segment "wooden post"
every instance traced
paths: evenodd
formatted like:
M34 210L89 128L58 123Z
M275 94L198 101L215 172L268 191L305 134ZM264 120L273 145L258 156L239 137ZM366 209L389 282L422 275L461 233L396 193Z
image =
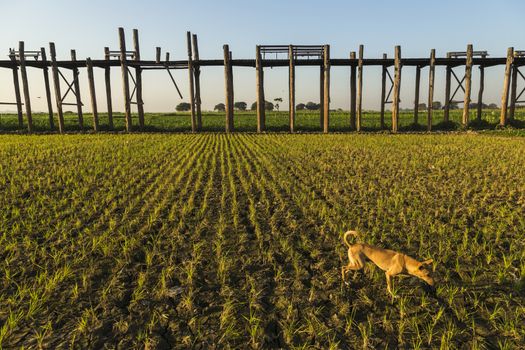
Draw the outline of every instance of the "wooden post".
M30 134L33 130L32 116L31 109L31 105L26 67L25 60L24 46L24 42L20 40L19 45L19 56L21 76L22 80L22 84L24 95L24 100L26 112L28 123L28 131Z
M480 71L480 82L478 94L477 116L478 123L479 122L481 122L482 118L482 108L483 102L484 82L484 66L482 63L479 67ZM482 59L486 57L486 55L482 55Z
M225 126L226 132L233 132L233 91L232 72L229 48L228 44L223 46L224 56L225 82L225 115L226 119L225 122Z
M135 70L136 97L137 111L138 112L139 126L140 130L143 130L144 126L144 108L142 94L142 70L140 67L136 67ZM134 60L139 63L140 60L140 51L138 30L133 28L133 39L135 55L134 56Z
M129 81L126 50L125 35L124 30L121 26L119 29L120 57L121 65L121 69L123 84L123 94L125 109L126 131L128 132L132 131L132 122L131 115L130 98Z
M508 118L510 120L514 120L515 108L517 89L518 67L514 64L512 65L511 82L510 103L509 113Z
M43 69L44 83L46 95L46 99L48 110L48 114L50 129L53 130L54 128L54 119L51 96L49 78L48 66L47 65L48 63L45 48L41 47L41 57L43 64Z
M435 49L433 49L432 48L430 57L429 74L429 84L428 103L427 126L427 131L431 131L432 127L433 102L434 94L435 67L435 59L436 61L435 53Z
M507 110L509 94L510 79L512 64L513 66L514 51L513 47L509 47L507 53L507 57L506 62L504 82L503 91L501 101L500 127L501 126L505 126L508 120L507 117Z
M50 42L50 51L53 77L55 94L55 98L57 106L57 110L59 127L59 132L62 133L64 132L64 120L62 106L62 97L60 87L60 83L58 67L56 59L56 54L54 42Z
M19 128L23 128L23 117L21 97L20 91L20 87L18 75L18 67L15 55L12 51L9 55L10 59L12 63L12 67L13 79L15 94L17 110Z
M169 65L170 59L170 54L171 53L167 52L165 54L165 63Z
M264 85L264 74L260 49L260 46L256 45L256 82L257 92L256 90L257 98L257 132L261 132L265 131L265 108Z
M93 69L93 64L91 60L91 58L87 58L86 61L87 72L88 78L89 88L91 100L91 104L93 117L93 127L95 132L97 132L99 128L99 122L97 106L96 97L94 78Z
M292 45L289 45L289 120L290 132L293 133L295 124L295 69L294 54Z
M161 57L161 47L156 47L156 63L160 63Z
M79 71L78 67L75 66L73 69L73 83L75 92L77 109L79 127L82 131L84 129L83 120L82 104L81 99L79 81L78 77L79 75ZM71 60L76 63L76 52L75 50L71 50Z
M420 83L421 70L421 66L417 65L416 67L415 88L414 110L414 124L418 124L418 119L419 103Z
M192 57L192 51L191 32L187 31L187 44L188 62L189 84L190 94L189 92L190 102L191 122L192 132L196 132L197 130L195 110L195 105L194 82L193 62Z
M357 132L361 130L362 118L362 91L363 69L363 62L364 46L360 44L359 48L358 65L358 73L357 80L358 78L357 87L357 111L356 128Z
M323 98L324 96L323 106L324 112L323 110L324 117L323 130L324 134L329 132L329 125L330 109L329 111L330 103L330 46L325 44L324 49L324 89Z
M356 74L356 65L352 64L350 68L350 126L352 130L356 130ZM356 58L356 52L352 51L350 54L350 59L355 60Z
M472 74L473 54L473 45L469 44L467 47L467 54L465 70L465 89L464 104L462 122L463 126L467 128L469 121L469 117L471 97L471 78Z
M193 53L194 61L197 61L197 64L194 62L194 68L195 90L196 117L197 129L199 132L202 128L202 117L201 104L200 81L200 66L198 62L200 61L198 46L198 39L196 34L193 34L192 38L193 40Z
M380 117L380 128L383 129L385 128L385 122L384 124L385 116L385 110L386 88L386 84L387 70L388 68L385 61L382 66L382 77L381 96ZM387 54L383 52L383 60L387 60Z
M108 63L108 66L104 68L105 74L105 83L106 93L107 107L108 119L109 129L113 129L114 127L113 121L112 106L111 80L110 75L110 67ZM109 48L105 46L104 50L105 54L105 59L109 64L110 57Z
M444 121L447 122L449 121L450 98L451 82L451 72L452 68L450 67L448 62L447 61L446 72L445 93L444 115ZM449 54L448 52L446 58L451 58L450 52Z
M400 95L401 75L401 71L402 67L401 62L401 47L396 45L395 50L395 65L394 84L393 89L392 112L392 131L397 133L399 124L399 109Z
M320 121L320 126L321 130L324 130L324 109L323 105L324 101L324 77L325 79L324 68L322 64L320 67L320 101L319 105Z

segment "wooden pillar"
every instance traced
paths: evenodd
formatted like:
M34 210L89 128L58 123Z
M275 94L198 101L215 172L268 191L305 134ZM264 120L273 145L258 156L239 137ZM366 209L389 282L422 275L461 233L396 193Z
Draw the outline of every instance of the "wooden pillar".
M290 132L293 133L295 125L295 69L294 54L292 44L289 47L289 122Z
M59 132L62 133L64 132L64 121L62 105L62 98L60 86L60 81L58 67L56 59L56 54L54 42L50 42L50 50L52 69L53 80L54 82L55 97L57 108L58 120L59 128Z
M415 87L414 112L414 124L418 124L419 101L420 86L421 66L417 64L416 68Z
M323 130L324 134L329 132L329 125L330 109L329 111L330 103L330 46L325 44L324 49L324 91L323 95L324 99L323 104L323 113L324 117Z
M24 42L20 40L19 45L19 56L21 76L22 80L22 84L24 95L24 100L27 118L28 124L28 131L30 134L33 130L32 116L31 109L31 104L29 90L27 73L25 61Z
M192 51L191 32L187 31L187 43L188 63L189 83L189 87L190 91L189 94L190 100L190 104L191 122L192 132L196 132L197 128L195 110L195 105L194 82L193 62L192 57Z
M324 130L324 106L323 108L324 100L324 77L325 79L324 68L322 64L320 67L320 101L319 105L320 121L320 126L321 130Z
M363 69L363 62L364 46L360 44L359 48L358 57L357 87L357 109L356 128L357 132L361 130L362 120L362 91Z
M78 77L79 75L79 70L77 66L76 68L76 64L73 69L73 83L75 92L78 120L79 126L82 131L84 129L83 120L82 103L81 99L79 81ZM71 59L74 64L76 61L76 52L75 50L71 50Z
M387 62L383 62L382 69L382 76L381 95L380 116L380 128L383 129L385 128L385 122L384 124L385 117L385 113L386 85L387 71L388 67L386 63ZM387 54L383 52L383 60L387 60Z
M469 121L469 117L471 97L471 78L472 74L473 54L473 45L469 44L467 47L467 53L465 69L465 89L464 104L462 122L463 126L467 128Z
M226 132L233 132L233 99L234 101L233 93L232 70L230 53L228 44L223 46L224 56L225 82L225 115L226 119L225 122L225 126Z
M97 132L99 128L99 120L97 107L96 96L93 69L93 62L92 64L91 58L87 58L86 63L88 79L92 110L93 118L93 127L95 132Z
M137 66L135 68L136 100L139 123L140 130L144 130L144 107L142 95L142 68ZM140 51L138 30L133 28L133 39L135 55L134 56L134 60L139 63L140 60Z
M109 48L105 46L104 50L105 54L105 59L107 63L107 65L104 69L105 75L105 83L106 95L107 107L108 119L109 129L113 129L114 127L113 121L112 106L111 80L110 75L110 68L109 63L110 57Z
M395 50L395 65L394 84L393 89L392 112L392 131L397 133L399 124L399 109L400 95L401 75L401 71L402 67L401 62L401 47L396 45Z
M156 47L156 63L160 63L161 57L161 47Z
M435 69L435 62L436 58L435 55L435 49L432 49L431 52L430 56L429 75L429 84L428 103L427 126L427 131L431 131L432 127L433 102L434 94Z
M356 78L356 65L352 64L350 68L350 126L352 130L356 130L356 83L357 85ZM356 58L356 52L352 51L350 54L350 59L355 60Z
M483 102L484 82L484 65L483 63L479 66L480 72L480 82L478 94L477 114L477 118L478 122L481 122L482 118L482 108ZM486 57L486 55L482 55L482 59Z
M452 68L447 61L446 70L445 92L444 117L444 121L447 122L449 121L450 98L451 82L451 72ZM451 58L451 57L450 53L447 53L447 59Z
M262 59L260 50L260 46L256 45L256 84L257 92L256 90L257 99L256 106L257 112L257 132L261 132L265 131L265 108L264 85L264 73L262 63Z
M49 80L48 63L45 48L41 47L41 58L43 65L43 69L44 83L46 95L46 99L48 111L48 115L50 128L52 131L54 128L54 119L51 96L50 85Z
M193 34L192 38L193 40L193 54L194 60L193 64L194 68L195 90L195 96L196 118L197 129L199 132L202 128L202 117L201 104L200 81L200 66L198 62L200 61L198 46L198 39L196 34ZM195 60L197 63L196 65Z
M507 56L505 70L504 83L502 96L501 101L500 125L501 126L505 126L508 120L507 117L507 110L509 94L510 78L511 74L511 70L513 63L514 50L511 46L507 51Z
M17 110L19 129L23 128L23 117L21 97L19 80L18 75L18 64L17 64L15 55L12 51L9 56L12 63L12 67L13 79L15 94Z
M512 65L511 82L510 103L508 119L510 120L514 120L515 108L517 89L518 67L514 64Z
M126 130L128 132L132 131L132 122L131 115L130 98L129 81L126 50L125 36L124 29L120 26L119 31L120 55L121 69L123 85L123 94L125 110Z

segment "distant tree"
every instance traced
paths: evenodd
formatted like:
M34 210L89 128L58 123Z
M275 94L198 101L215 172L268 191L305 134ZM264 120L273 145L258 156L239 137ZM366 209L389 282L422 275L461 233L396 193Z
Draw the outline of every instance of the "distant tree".
M257 106L257 102L253 102L250 109L253 111L256 110Z
M278 112L279 110L279 103L282 103L283 101L283 99L279 97L280 98L275 98L274 100L275 104L274 105Z
M454 102L451 102L449 105L449 109L451 110L455 110L459 109L458 104Z
M191 104L186 102L182 102L176 106L176 111L189 111L191 108Z
M274 107L274 104L272 102L266 101L265 102L265 110L269 111L273 111Z
M225 111L225 104L223 103L218 103L220 104L215 105L214 110L217 111L221 111L219 112Z
M497 104L493 103L490 103L488 106L489 109L496 109L498 108Z
M438 110L442 108L442 105L440 101L433 101L432 105L432 109L434 110Z
M235 101L234 106L237 110L245 111L247 109L247 105L246 102L236 102Z
M308 102L305 106L307 110L318 110L320 107L320 105L310 101L311 102Z
M427 108L427 107L426 103L419 103L418 106L418 110L426 110Z
M307 106L303 103L300 103L296 105L296 110L304 110L306 107Z

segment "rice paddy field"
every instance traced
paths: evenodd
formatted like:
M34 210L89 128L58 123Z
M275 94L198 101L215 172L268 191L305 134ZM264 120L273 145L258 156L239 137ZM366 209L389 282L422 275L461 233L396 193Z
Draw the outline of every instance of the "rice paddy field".
M263 134L144 134L0 135L0 347L7 349L33 348L104 349L268 348L321 349L524 349L525 343L525 138L508 135L466 133L446 134ZM340 269L347 261L342 232L357 228L363 242L403 252L419 260L432 258L436 289L433 293L418 278L394 277L394 299L387 292L384 272L371 263L362 271L348 274L349 285L342 283Z

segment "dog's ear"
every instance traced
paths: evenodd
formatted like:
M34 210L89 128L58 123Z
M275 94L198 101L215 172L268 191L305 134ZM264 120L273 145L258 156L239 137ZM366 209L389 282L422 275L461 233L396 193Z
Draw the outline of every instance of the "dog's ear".
M433 263L433 259L428 259L424 261L421 263L424 265L429 265Z

